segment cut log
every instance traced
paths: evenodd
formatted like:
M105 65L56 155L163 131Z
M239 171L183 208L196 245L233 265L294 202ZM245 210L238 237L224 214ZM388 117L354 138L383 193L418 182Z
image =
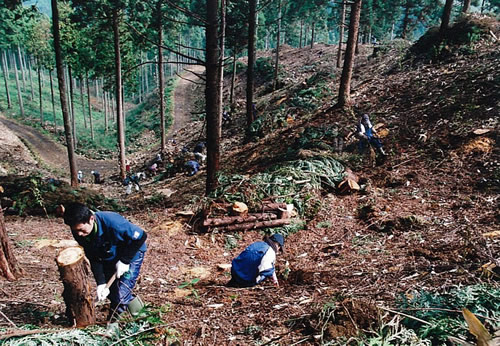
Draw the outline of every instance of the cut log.
M233 224L237 223L241 223L257 221L262 220L272 220L277 218L277 215L272 213L256 213L252 214L248 214L247 216L230 216L218 218L211 218L204 220L203 225L204 227L211 226L220 226Z
M237 224L228 225L221 227L222 230L229 231L244 231L254 229L265 228L269 228L281 226L291 223L291 219L278 219L274 220L253 222Z
M339 184L338 189L339 193L344 194L355 192L360 190L360 187L356 181L348 178L344 180Z
M236 216L244 216L248 214L248 206L244 203L240 202L236 202L232 205L231 209L231 213Z
M262 206L262 211L264 212L269 211L273 211L286 210L287 208L287 204L285 203L269 203Z
M66 306L66 314L70 321L74 321L75 327L84 327L95 323L95 316L94 299L92 289L89 278L90 276L90 267L84 253L83 248L79 247L70 247L61 251L57 257L56 260L64 287L63 296Z

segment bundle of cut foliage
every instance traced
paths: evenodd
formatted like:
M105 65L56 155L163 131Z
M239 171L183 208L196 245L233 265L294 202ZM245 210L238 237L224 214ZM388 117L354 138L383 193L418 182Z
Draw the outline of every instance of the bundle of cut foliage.
M344 179L344 166L333 158L323 157L318 157L305 160L290 161L283 165L273 167L267 172L259 173L252 176L236 175L229 176L222 173L219 177L219 186L212 196L231 202L237 201L246 203L250 209L258 209L263 200L272 200L289 204L294 204L300 215L304 215L312 205L308 201L314 200L313 196L323 188L334 189L338 183Z
M161 307L157 309L146 307L141 313L141 317L136 319L125 319L107 326L94 325L83 329L69 328L70 329L30 330L30 326L26 326L26 330L18 330L14 332L3 331L1 344L7 346L34 345L80 345L84 346L97 345L101 346L112 345L139 345L165 343L177 339L179 333L174 329L170 328L162 322L161 315L169 309L165 307Z
M423 62L432 61L434 62L446 60L457 54L469 54L474 52L473 45L480 40L490 36L492 32L497 32L498 22L493 18L485 16L471 16L462 17L462 18L442 34L438 28L432 28L425 34L410 48L408 58L414 58L416 62L422 61Z
M92 209L101 209L123 211L125 208L117 204L115 200L107 198L93 190L81 187L75 189L65 182L54 178L44 178L38 175L32 175L30 176L8 176L0 178L0 184L4 189L2 196L2 206L7 209L7 213L14 213L20 215L43 215L54 214L58 205L74 202L80 202L86 204Z

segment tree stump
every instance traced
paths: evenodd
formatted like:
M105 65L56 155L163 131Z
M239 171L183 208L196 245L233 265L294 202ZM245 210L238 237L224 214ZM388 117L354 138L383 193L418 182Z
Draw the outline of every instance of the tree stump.
M83 327L95 323L94 297L89 279L90 267L84 253L83 248L79 247L70 247L61 251L57 257L56 260L64 287L63 296L66 306L66 316L78 327Z

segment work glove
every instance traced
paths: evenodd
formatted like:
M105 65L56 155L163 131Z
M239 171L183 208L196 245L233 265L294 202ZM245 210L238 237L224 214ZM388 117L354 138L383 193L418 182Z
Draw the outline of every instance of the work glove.
M116 264L116 277L119 278L125 273L128 271L129 271L130 265L128 264L126 264L120 261L119 260Z
M102 301L106 299L106 298L110 293L110 291L108 287L106 287L106 284L102 284L97 286L97 295L98 301Z

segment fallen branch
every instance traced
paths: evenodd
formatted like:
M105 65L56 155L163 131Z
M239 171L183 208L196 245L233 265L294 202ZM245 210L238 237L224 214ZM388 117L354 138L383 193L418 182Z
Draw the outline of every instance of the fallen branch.
M48 329L44 330L17 330L10 332L9 333L0 335L0 340L4 340L13 337L20 337L29 335L38 334L52 333L64 331L69 329Z
M376 306L379 308L386 311L403 316L417 321L425 324L433 326L433 324L424 320L418 318L404 313L400 312L387 308L380 306Z
M272 213L256 213L252 214L248 214L247 216L230 216L218 218L209 218L203 221L203 226L220 226L233 224L238 223L238 224L248 222L264 220L272 220L277 218L277 215Z
M237 224L229 225L222 227L222 230L229 231L243 231L268 227L270 228L275 227L286 225L291 223L292 219L278 219L274 220L264 221Z

